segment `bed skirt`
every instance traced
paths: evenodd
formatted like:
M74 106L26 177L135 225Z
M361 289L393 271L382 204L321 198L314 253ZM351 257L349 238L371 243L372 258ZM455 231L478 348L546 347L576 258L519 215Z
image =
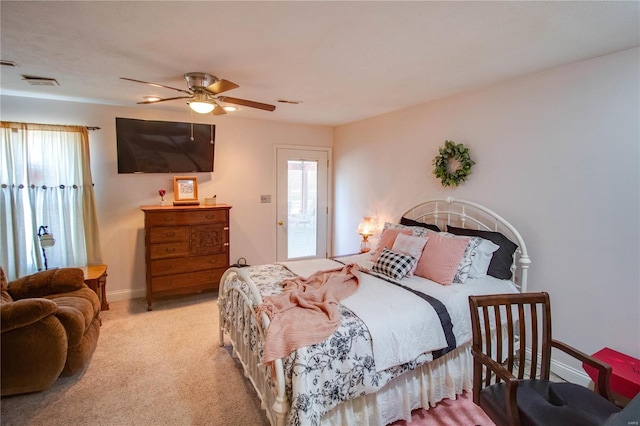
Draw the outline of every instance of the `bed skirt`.
M362 396L345 402L334 408L322 418L322 425L340 425L351 424L377 426L386 425L397 420L411 421L411 411L420 408L428 408L434 406L443 399L454 399L465 391L472 391L473 363L469 342L437 360L425 364L412 371L407 372L392 380L376 393Z
M366 426L383 426L398 420L410 421L412 409L434 407L442 399L454 399L465 391L472 391L473 363L469 342L442 357L396 377L375 393L362 396L342 403L323 416L321 421L321 425L337 425L354 424ZM278 425L283 419L274 411L274 407L288 405L287 401L278 401L266 379L265 367L257 364L255 357L249 348L242 344L243 340L241 333L236 330L226 330L233 349L233 353L243 366L246 377L250 380L262 402L261 407L265 410L272 425Z

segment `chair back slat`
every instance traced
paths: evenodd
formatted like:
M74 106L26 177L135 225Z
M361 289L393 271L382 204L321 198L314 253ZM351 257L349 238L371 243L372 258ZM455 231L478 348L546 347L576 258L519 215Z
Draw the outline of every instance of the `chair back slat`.
M513 315L511 307L507 306L506 312L507 318L507 333L508 355L509 355L508 360L507 368L509 371L513 371L514 363L514 354L515 352L514 347L517 339L508 338L511 336L515 336L513 324Z
M496 359L500 364L504 363L505 359L503 356L503 352L502 347L503 343L502 334L502 327L501 310L499 306L493 308L494 312L494 324L496 324L495 328L496 334Z
M487 340L486 336L491 336L491 332L490 325L488 309L483 307L482 311L484 327L484 341L483 345L485 350L489 357L492 357L492 346L490 340ZM487 370L485 378L485 386L489 386L491 383L491 372ZM498 378L495 379L498 381Z
M537 371L538 340L538 329L537 308L535 304L532 303L528 305L530 310L531 322L530 326L531 328L531 353L532 359L530 363L531 367L529 375L529 378L535 378Z
M525 314L524 307L520 302L517 304L519 320L519 339L518 362L518 373L517 377L521 380L524 376L526 356L526 343L527 339L526 320Z

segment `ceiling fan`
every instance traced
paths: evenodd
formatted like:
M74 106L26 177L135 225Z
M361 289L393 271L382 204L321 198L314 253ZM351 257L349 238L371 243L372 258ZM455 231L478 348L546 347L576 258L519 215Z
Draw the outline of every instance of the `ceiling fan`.
M198 113L204 114L212 112L215 115L227 114L225 110L218 102L222 102L270 111L274 111L276 107L272 105L248 100L225 96L220 96L219 94L239 87L239 85L224 79L219 79L211 74L198 72L185 73L184 77L188 85L188 90L176 88L169 86L123 77L121 79L138 83L147 84L156 87L171 89L187 95L167 98L163 98L138 102L138 104L149 104L180 99L188 99L187 102L192 110Z

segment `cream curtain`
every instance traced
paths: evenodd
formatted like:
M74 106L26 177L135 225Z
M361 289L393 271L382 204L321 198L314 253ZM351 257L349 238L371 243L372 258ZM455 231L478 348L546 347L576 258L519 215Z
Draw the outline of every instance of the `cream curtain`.
M46 226L56 241L55 246L45 249L49 267L79 266L102 263L93 184L91 176L88 134L86 127L1 122L0 157L0 262L10 280L45 268L38 235L39 226Z

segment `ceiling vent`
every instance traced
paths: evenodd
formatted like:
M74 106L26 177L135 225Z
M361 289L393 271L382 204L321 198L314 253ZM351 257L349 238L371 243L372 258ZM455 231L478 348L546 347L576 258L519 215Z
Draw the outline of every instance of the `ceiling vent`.
M30 85L39 86L59 86L59 84L56 79L52 78L33 76L26 75L22 75L23 79L23 80L27 81Z
M276 103L277 102L279 103L292 104L297 105L302 103L302 101L298 101L282 99L277 99Z

